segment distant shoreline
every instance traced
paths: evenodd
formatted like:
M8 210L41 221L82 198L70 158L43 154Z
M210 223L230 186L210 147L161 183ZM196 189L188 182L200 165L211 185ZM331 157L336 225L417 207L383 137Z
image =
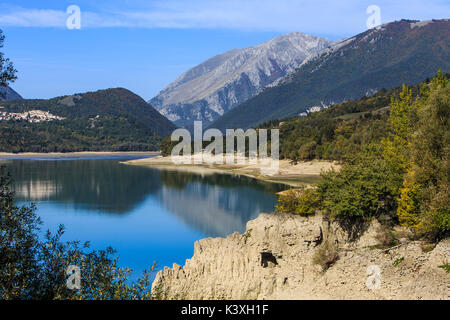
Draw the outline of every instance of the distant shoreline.
M11 159L22 159L45 158L54 159L77 158L91 157L100 158L105 158L113 156L132 156L153 157L158 155L161 153L158 151L146 151L142 152L138 151L120 152L108 152L96 151L92 152L89 151L85 152L73 152L61 153L57 152L53 153L33 153L29 152L21 153L4 153L0 152L0 160Z
M339 170L340 166L337 162L329 161L320 161L316 160L304 162L300 162L294 165L288 160L279 160L279 173L273 176L261 175L261 167L258 163L253 165L245 164L241 165L237 164L218 164L178 165L173 163L170 157L156 156L156 157L125 161L124 164L146 166L163 170L178 171L204 175L218 173L223 173L241 175L268 182L285 184L294 187L298 187L317 182L320 178L321 172L331 170Z

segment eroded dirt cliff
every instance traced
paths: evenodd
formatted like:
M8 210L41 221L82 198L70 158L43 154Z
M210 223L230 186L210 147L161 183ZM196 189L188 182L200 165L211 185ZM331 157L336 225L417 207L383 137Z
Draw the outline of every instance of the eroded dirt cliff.
M194 257L187 260L184 268L174 264L172 269L167 267L158 273L153 284L153 292L158 294L164 299L450 299L450 275L440 266L449 261L450 239L439 242L434 248L426 247L423 242L400 238L400 244L388 250L378 248L381 226L375 220L357 241L349 241L347 234L337 223L331 222L319 215L307 218L288 214L262 214L256 219L248 222L246 232L242 234L235 233L225 238L211 238L203 239L195 243ZM326 270L313 262L318 253L326 244L337 249L337 260Z

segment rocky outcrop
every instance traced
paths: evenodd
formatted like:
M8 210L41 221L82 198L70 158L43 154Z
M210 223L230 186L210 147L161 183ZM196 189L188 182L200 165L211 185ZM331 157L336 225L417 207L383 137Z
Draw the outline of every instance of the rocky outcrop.
M158 273L153 284L153 292L166 299L449 299L449 273L438 267L449 260L450 240L441 241L433 250L426 252L422 251L422 242L403 239L400 245L389 250L374 249L381 225L374 221L357 241L348 242L347 234L337 223L329 221L319 215L308 218L285 214L262 214L256 219L248 222L246 232L242 234L235 233L225 238L211 238L203 239L195 243L194 257L187 260L184 267L174 264L172 269L167 267ZM318 265L313 264L314 258L325 244L331 244L338 249L339 259L325 271ZM379 288L368 287L370 278L376 276L367 273L370 265L380 269Z
M8 86L4 87L5 86L0 86L0 101L5 100L15 100L22 99L22 98L18 93Z

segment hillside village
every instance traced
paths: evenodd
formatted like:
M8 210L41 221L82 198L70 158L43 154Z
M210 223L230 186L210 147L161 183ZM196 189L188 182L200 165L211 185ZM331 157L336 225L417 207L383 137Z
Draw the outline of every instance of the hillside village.
M64 120L65 118L58 116L52 114L47 111L37 110L31 110L21 113L16 113L4 112L0 111L0 121L19 120L23 120L32 123L36 123L48 121L60 120ZM0 106L0 110L4 107Z

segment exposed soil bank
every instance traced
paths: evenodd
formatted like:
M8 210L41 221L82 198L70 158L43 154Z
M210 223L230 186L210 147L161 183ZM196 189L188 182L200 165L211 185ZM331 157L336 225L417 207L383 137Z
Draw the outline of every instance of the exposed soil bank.
M320 161L300 162L296 164L291 164L289 160L279 160L279 166L278 173L271 175L265 175L263 169L269 165L265 164L209 164L205 163L199 164L176 164L170 156L168 157L157 156L152 158L146 159L131 160L123 163L134 165L139 165L148 166L165 170L169 170L189 172L201 174L225 173L248 176L254 178L270 182L282 183L294 186L300 186L318 181L321 172L333 169L338 170L341 166L335 162L327 161Z
M242 234L235 233L225 238L207 238L196 242L193 259L188 259L183 267L174 264L172 269L167 267L158 273L153 284L152 290L164 299L439 299L448 300L450 296L449 286L450 276L441 266L449 261L450 251L450 239L443 240L434 247L426 246L422 241L413 241L400 237L400 244L388 250L376 248L381 226L375 220L357 241L349 242L344 231L337 224L328 221L320 215L308 218L286 214L262 214L256 219L248 222L246 232ZM338 260L325 271L319 266L312 262L326 242L337 246ZM375 278L377 268L379 272L379 287Z

